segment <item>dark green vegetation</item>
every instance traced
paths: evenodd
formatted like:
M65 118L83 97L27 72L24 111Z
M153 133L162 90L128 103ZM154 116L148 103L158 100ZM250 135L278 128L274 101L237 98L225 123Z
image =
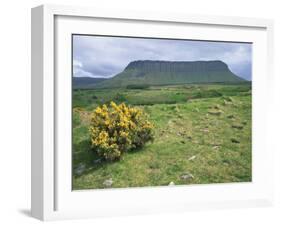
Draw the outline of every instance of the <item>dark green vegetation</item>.
M230 85L187 85L153 86L142 88L136 87L108 89L84 90L73 90L73 189L91 189L108 187L105 181L109 181L110 187L130 187L168 185L171 181L177 185L184 184L222 183L231 182L247 182L251 180L251 84ZM149 116L154 125L155 140L139 150L124 154L120 161L110 162L103 161L91 150L88 129L91 111L101 104L110 102L112 100L118 103L124 102L129 105L141 107Z
M89 88L96 85L97 84L107 79L102 78L98 78L84 77L73 77L72 80L73 84L73 88L75 89L82 88Z
M146 60L144 61L132 61L123 71L112 78L85 85L75 85L79 81L74 82L75 87L86 88L105 88L134 86L147 85L168 85L183 84L206 83L240 83L246 81L232 73L224 62L220 61L196 61L192 62L184 61L152 61Z

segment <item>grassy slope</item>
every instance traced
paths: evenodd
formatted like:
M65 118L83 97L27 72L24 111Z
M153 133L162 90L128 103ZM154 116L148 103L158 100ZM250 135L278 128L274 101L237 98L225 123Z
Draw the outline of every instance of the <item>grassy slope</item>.
M73 189L103 188L103 181L110 178L114 181L112 187L120 187L166 185L172 181L177 184L184 184L251 181L251 98L249 86L234 86L206 85L204 86L182 86L154 87L148 90L97 90L74 91L74 105L76 109L74 114L73 145L74 152L73 157L73 166L74 170L80 163L86 164L86 169L82 175L73 176ZM155 141L147 145L141 150L125 154L121 161L110 163L95 163L96 156L90 150L87 127L89 120L89 111L101 103L114 99L124 101L128 104L139 105L148 113L155 126ZM179 177L187 172L192 174L194 178L188 181L183 180ZM219 111L223 112L219 115L210 114ZM240 143L233 143L233 139ZM229 100L227 96L233 96Z
M157 73L155 72L147 73L141 77L137 75L141 73L137 70L131 70L127 69L122 72L111 79L105 81L98 84L97 87L125 87L130 84L140 84L165 85L174 84L195 83L199 83L222 82L241 82L246 81L235 75L231 71L215 72L206 72L203 74L197 73L195 72L190 74L182 73L177 73L177 74L161 72Z

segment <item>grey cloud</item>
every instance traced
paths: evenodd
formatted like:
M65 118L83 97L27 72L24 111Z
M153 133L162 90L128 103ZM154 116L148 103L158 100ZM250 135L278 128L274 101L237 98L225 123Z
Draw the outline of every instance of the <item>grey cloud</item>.
M116 37L88 36L83 36L75 35L73 38L73 59L77 64L73 64L74 72L74 76L79 76L106 77L113 76L122 71L127 66L129 62L136 60L160 60L183 61L208 60L221 60L228 64L231 70L238 75L247 79L251 80L252 49L251 44L239 43L214 42L200 41L167 40L161 39L124 38Z

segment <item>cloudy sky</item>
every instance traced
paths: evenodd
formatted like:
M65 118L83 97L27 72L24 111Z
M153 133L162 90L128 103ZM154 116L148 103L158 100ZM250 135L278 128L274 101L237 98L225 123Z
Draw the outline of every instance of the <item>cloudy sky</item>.
M156 39L130 38L75 35L73 37L73 72L75 77L111 77L122 71L131 61L138 60L156 60L179 61L215 60L221 60L228 64L230 70L237 75L251 81L252 74L251 70L252 64L252 45L247 43L236 43L218 42L198 41L178 40Z

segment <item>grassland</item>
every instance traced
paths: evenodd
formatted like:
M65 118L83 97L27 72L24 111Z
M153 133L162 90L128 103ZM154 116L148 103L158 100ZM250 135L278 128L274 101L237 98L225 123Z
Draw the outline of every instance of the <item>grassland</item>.
M229 182L244 182L251 181L251 87L248 83L238 85L194 85L160 86L150 87L146 89L113 89L73 90L73 189L85 189L104 188L104 181L110 179L114 182L111 187L133 187L167 185L171 182L177 185L184 184L224 183ZM90 112L100 104L107 103L112 100L119 103L123 102L142 108L149 116L154 125L155 140L141 149L125 154L120 161L112 162L101 161L91 150L88 131L90 120Z

